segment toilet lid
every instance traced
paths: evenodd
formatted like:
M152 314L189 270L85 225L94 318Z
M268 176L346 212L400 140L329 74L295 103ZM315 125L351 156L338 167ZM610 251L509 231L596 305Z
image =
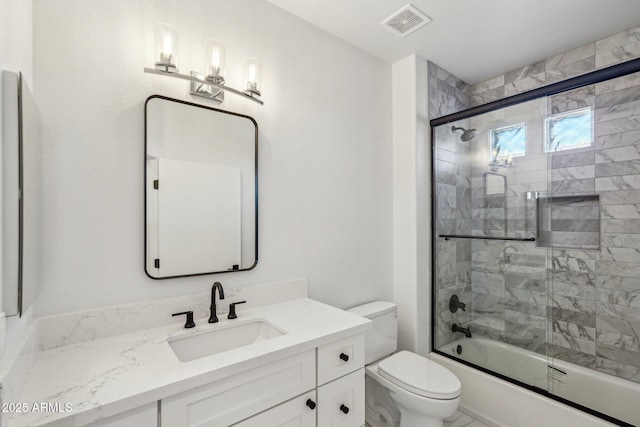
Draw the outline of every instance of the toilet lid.
M436 399L453 399L457 397L461 394L461 383L455 375L444 367L426 358L411 352L405 351L401 351L381 361L378 365L378 371L380 375L399 386L409 391L424 397Z

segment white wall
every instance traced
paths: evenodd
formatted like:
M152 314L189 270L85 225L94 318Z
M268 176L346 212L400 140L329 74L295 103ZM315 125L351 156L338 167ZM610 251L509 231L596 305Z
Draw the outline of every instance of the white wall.
M15 72L21 71L29 86L33 88L33 60L32 37L32 0L0 0L0 64L2 68Z
M206 291L215 279L230 288L296 277L308 277L311 297L343 308L373 299L391 299L392 290L391 66L261 0L224 1L220 0L62 0L56 1L34 0L34 86L43 121L45 195L44 199L43 270L44 283L35 313L41 315ZM143 67L153 65L153 23L169 22L179 30L179 66L183 72L200 68L202 44L206 38L216 38L227 44L227 83L239 87L243 59L251 55L262 60L263 107L229 96L221 108L255 117L259 125L260 262L254 271L155 282L144 275L143 226L143 103L148 96L156 93L189 100L184 82L143 73Z
M393 111L392 115L393 143L393 185L394 227L393 232L394 300L398 305L398 320L399 328L398 347L426 355L429 349L430 277L430 215L429 211L430 185L430 130L428 117L427 70L427 62L421 58L412 55L392 65L392 99Z

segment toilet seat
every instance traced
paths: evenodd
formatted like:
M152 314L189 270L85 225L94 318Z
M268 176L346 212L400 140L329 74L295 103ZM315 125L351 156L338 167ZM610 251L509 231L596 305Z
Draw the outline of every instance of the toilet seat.
M461 384L457 377L451 372L442 366L422 356L406 351L401 351L386 358L378 363L378 372L381 376L400 387L415 394L428 398L444 400L457 398L461 393Z

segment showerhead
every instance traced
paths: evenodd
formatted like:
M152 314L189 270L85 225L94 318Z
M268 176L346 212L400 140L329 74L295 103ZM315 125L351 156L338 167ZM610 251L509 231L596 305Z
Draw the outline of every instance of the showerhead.
M454 132L458 130L462 130L463 132L461 136L461 140L465 142L469 141L474 138L477 134L477 130L475 129L469 129L467 130L461 127L452 126L452 132Z

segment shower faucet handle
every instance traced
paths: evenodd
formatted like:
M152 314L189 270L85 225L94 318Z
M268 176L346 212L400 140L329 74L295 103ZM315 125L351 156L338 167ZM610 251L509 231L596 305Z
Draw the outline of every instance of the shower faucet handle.
M454 313L459 309L463 310L461 311L466 311L466 304L462 303L459 299L458 296L454 294L450 299L449 304L449 309L451 313Z

